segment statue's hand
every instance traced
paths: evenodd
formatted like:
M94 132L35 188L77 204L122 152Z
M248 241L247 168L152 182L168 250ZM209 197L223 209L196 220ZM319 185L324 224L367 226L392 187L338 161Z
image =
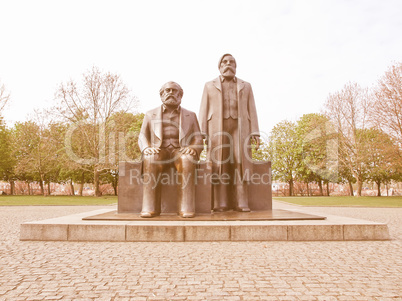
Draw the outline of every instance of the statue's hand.
M160 150L160 148L150 147L149 147L147 148L143 151L144 156L145 155L149 155L158 154Z
M258 150L260 145L260 137L255 135L253 136L251 136L252 143L253 141L255 144L255 150Z
M192 148L188 147L183 147L185 148L181 148L180 151L182 154L195 156L197 155L196 151Z

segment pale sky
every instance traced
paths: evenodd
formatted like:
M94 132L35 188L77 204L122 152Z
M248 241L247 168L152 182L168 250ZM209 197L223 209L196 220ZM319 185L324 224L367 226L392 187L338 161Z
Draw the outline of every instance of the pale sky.
M102 70L120 74L123 80L140 100L139 113L160 105L159 90L164 83L171 80L179 83L184 91L182 106L198 113L204 84L219 75L218 60L223 53L231 53L237 60L237 76L251 83L255 97L261 131L269 133L274 125L285 119L294 121L306 113L320 112L328 95L339 90L350 80L368 87L374 85L392 63L402 60L402 0L326 1L286 1L282 0L240 1L174 1L0 1L0 80L11 93L10 103L3 114L9 125L16 121L24 121L37 108L48 108L54 106L54 94L58 85L70 79L81 81L82 74L94 65Z

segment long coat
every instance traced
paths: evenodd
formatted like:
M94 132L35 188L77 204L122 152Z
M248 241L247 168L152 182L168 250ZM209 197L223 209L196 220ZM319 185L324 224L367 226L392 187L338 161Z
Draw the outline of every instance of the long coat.
M217 134L223 132L223 102L221 81L219 77L206 83L204 88L199 115L199 119L201 131L206 137L208 142L207 151L207 161L211 163L213 172L220 174L222 165L218 163L222 161L222 135ZM255 135L259 136L259 131L257 115L254 98L251 85L247 82L237 78L238 121L238 127L239 137L233 141L239 141L241 145L234 145L238 148L240 155L240 161L242 177L246 178L252 174L252 163L251 144L250 139L251 135ZM218 162L213 162L216 160L211 160L211 152L213 153L212 159L216 158Z
M163 138L162 135L162 106L161 106L149 111L145 114L138 141L141 152L148 147L153 147L157 148L161 147ZM198 158L203 147L202 137L196 115L195 113L181 107L180 112L179 142L181 147L191 147L197 152Z

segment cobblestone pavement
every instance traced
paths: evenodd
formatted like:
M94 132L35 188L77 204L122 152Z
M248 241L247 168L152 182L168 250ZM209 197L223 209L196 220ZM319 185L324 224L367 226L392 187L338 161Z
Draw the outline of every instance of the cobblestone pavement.
M340 215L388 223L393 241L331 242L205 242L163 243L49 242L19 242L19 231L20 223L111 207L70 206L66 207L0 207L0 300L194 300L402 300L402 209L376 208L338 208L298 207L275 202L274 208L305 210L309 212Z

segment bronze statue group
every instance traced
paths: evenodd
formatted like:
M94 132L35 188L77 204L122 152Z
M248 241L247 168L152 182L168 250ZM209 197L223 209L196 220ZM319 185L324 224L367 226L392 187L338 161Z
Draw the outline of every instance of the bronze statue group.
M161 214L161 185L155 182L159 175L168 166L173 166L179 175L178 180L180 187L178 197L179 216L185 218L195 217L195 174L197 163L206 142L207 148L206 161L211 167L212 172L223 180L212 184L213 212L222 212L233 210L241 212L249 212L248 197L248 176L252 167L251 145L253 141L257 150L259 146L259 133L258 122L253 92L250 84L236 77L236 62L232 54L224 54L220 59L218 64L220 76L206 83L202 97L198 121L195 113L181 107L181 100L183 96L183 91L179 84L172 82L165 83L160 90L161 106L149 111L145 115L140 134L139 143L142 154L142 171L144 179L143 198L141 217L150 218Z

